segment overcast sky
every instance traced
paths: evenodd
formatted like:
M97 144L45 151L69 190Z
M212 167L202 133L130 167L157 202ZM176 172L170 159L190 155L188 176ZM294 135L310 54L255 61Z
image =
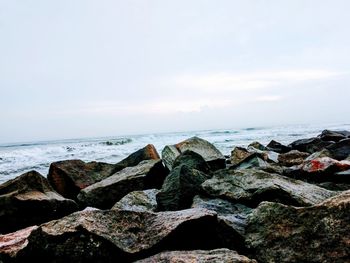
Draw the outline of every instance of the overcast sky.
M155 132L310 123L348 123L350 119L350 0L292 0L288 1L272 0L209 0L134 0L114 1L62 0L58 1L36 0L0 0L0 142L28 141L67 138L107 136Z

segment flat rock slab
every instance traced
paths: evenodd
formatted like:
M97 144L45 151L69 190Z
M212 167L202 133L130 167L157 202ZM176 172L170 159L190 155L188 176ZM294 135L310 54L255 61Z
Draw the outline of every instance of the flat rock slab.
M167 174L167 172L161 160L146 160L135 166L126 168L103 180L88 187L83 189L78 196L78 200L84 205L103 209L109 209L119 200L130 192L155 188L160 188Z
M259 262L296 262L349 262L350 248L350 191L346 191L341 194L312 207L300 208L274 203L264 202L251 214L246 232L246 244Z
M218 249L206 251L207 250L182 251L169 251L160 253L149 258L137 261L134 263L170 263L168 262L175 263L211 263L215 262L219 263L257 263L257 261L248 258L248 257L240 255L235 251L227 249L221 248L223 249Z
M162 152L162 158L166 166L170 170L172 170L175 159L182 153L188 150L195 152L202 156L212 170L215 170L223 168L226 166L226 159L222 154L214 145L203 139L197 137L193 137L186 140L175 145L170 145L165 147Z
M137 211L146 211L155 212L157 208L156 194L160 192L159 191L158 189L148 189L150 190L138 191L134 191L130 193L125 196L112 207L112 209L122 210Z
M74 201L63 197L54 191L48 182L47 179L37 172L31 171L20 176L12 180L6 182L0 186L0 233L8 233L30 226L39 224L62 217L78 210L78 206Z
M174 212L162 212L158 213L112 210L78 212L66 217L42 225L28 236L28 245L17 254L18 259L35 260L42 262L54 262L57 258L61 262L129 262L150 256L165 250L204 249L212 249L225 246L216 232L218 226L216 218L216 213L205 209L190 209Z
M248 205L249 206L255 206L264 201L273 201L298 206L308 206L316 204L336 194L336 193L308 183L276 174L272 174L259 170L254 169L240 170L236 171L231 169L224 169L226 170L221 170L214 174L213 178L206 181L202 184L203 189L208 195Z

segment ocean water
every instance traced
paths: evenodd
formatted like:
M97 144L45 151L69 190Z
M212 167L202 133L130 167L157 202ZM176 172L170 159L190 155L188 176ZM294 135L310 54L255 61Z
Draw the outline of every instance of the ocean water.
M150 143L154 145L160 154L165 145L177 143L193 136L197 136L207 140L215 145L223 154L228 155L235 146L246 146L255 140L265 145L273 139L285 144L288 144L298 139L313 137L317 135L324 129L338 130L350 130L350 124L332 124L330 125L299 125L272 127L250 127L242 129L209 130L185 132L167 133L152 134L95 138L47 141L24 143L0 144L0 184L30 170L35 170L46 176L50 163L61 160L74 159L80 159L84 161L98 161L110 163L116 163L132 153Z

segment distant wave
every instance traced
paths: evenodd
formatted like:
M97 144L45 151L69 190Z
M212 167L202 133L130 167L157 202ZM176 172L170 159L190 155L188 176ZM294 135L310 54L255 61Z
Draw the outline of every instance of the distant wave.
M242 129L245 131L249 131L262 130L266 128L261 127L249 127L247 128Z
M236 134L240 132L236 131L231 131L227 130L225 131L214 131L209 133L209 134L213 135L217 135L224 134L222 135L229 134Z
M113 140L109 140L104 142L101 142L100 144L109 146L118 145L122 145L127 144L132 142L132 139L128 138L124 138L126 139Z

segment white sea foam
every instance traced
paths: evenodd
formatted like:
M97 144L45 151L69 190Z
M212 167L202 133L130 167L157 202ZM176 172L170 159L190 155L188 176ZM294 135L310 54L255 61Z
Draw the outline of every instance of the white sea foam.
M36 170L44 175L47 174L50 163L61 160L72 159L80 159L86 161L98 161L111 163L115 163L126 157L126 156L150 143L154 144L158 151L161 152L165 145L178 143L190 137L197 136L212 142L223 154L228 155L235 146L246 146L252 142L257 141L266 144L273 139L286 144L301 138L306 138L315 136L320 133L323 129L344 130L350 130L350 124L343 124L339 125L301 125L274 127L271 128L267 127L238 129L213 130L140 135L132 136L68 140L29 143L21 144L4 144L0 145L0 183L4 182L30 170Z

